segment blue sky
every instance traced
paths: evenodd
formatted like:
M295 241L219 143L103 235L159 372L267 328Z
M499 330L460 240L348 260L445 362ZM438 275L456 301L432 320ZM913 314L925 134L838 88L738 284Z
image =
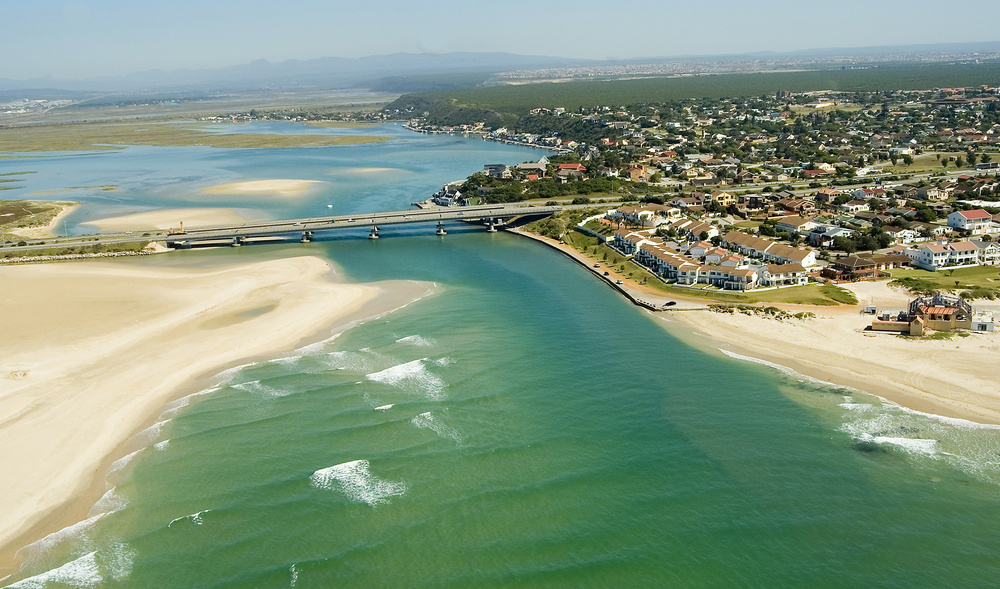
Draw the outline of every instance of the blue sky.
M958 5L922 0L899 2L844 0L834 3L795 3L770 0L635 1L441 0L418 1L386 0L345 1L293 0L265 2L261 0L170 0L156 3L140 0L0 0L0 77L20 79L47 75L65 79L121 75L150 69L211 68L242 64L258 59L277 61L331 56L354 57L400 52L501 51L524 54L600 59L795 50L799 49L1000 40L996 26L975 27L975 13L990 8L988 4Z

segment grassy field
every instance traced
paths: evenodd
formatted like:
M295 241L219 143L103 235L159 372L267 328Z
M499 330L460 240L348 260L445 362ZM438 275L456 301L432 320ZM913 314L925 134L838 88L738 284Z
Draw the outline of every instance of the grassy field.
M906 288L915 293L928 294L937 291L947 291L956 292L968 300L984 299L991 300L1000 298L1000 268L993 266L977 266L979 267L964 268L934 272L916 269L905 269L895 270L891 272L893 283Z
M610 247L598 243L598 239L575 232L571 232L562 237L564 241L591 258L601 261L622 275L652 289L671 295L703 298L707 300L725 303L777 303L818 306L836 306L840 304L856 304L857 300L853 293L833 285L815 284L771 290L737 293L710 288L705 285L701 288L686 288L669 285L642 267L632 262Z
M220 148L266 148L319 146L356 144L389 141L389 137L311 135L237 134L207 133L178 124L153 123L133 124L87 122L68 124L48 124L0 128L0 151L16 152L102 150L113 149L127 145L182 146L206 146Z
M5 230L40 226L48 224L62 209L62 205L77 204L66 202L32 201L23 200L0 200L0 228Z

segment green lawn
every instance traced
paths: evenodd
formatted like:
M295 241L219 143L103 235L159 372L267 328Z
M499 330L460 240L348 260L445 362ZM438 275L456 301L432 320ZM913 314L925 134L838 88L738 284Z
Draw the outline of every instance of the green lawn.
M964 268L934 272L917 269L898 269L890 271L893 279L906 278L913 278L928 281L934 283L938 289L950 290L973 287L995 289L1000 287L1000 267L992 266L977 266L979 267ZM956 280L959 284L956 288Z

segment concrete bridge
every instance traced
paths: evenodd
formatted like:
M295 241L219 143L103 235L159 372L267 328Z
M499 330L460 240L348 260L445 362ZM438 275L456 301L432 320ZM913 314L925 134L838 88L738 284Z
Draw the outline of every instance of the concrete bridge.
M312 241L316 231L368 228L370 238L380 238L380 228L393 225L420 223L436 223L435 234L445 235L444 221L456 220L482 223L492 232L511 218L529 216L547 216L563 210L561 206L484 205L479 206L424 209L280 220L273 220L224 225L194 227L170 233L165 238L159 237L155 241L164 241L171 247L188 247L197 242L227 239L235 246L241 245L247 238L277 236L299 233L301 242Z
M98 244L116 244L143 241L160 242L172 247L185 248L201 242L228 243L237 247L250 239L298 234L302 242L312 241L316 231L355 229L367 230L370 238L380 238L380 228L393 225L436 222L435 233L442 235L446 233L444 222L457 220L483 224L492 232L514 217L544 217L569 209L591 206L587 205L535 206L522 203L503 205L485 205L462 207L450 207L315 217L281 220L248 221L243 223L192 227L178 227L171 230L135 231L104 233L96 235L48 238L43 245L11 246L0 249L19 253L61 247L92 246Z

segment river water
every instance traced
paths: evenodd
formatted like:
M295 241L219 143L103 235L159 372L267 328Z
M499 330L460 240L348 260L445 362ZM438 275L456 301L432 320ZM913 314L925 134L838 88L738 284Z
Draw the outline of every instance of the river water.
M837 389L678 340L659 320L632 306L564 257L528 239L456 226L442 239L430 227L393 229L377 241L337 234L313 243L184 252L125 263L202 266L306 253L329 259L349 281L412 279L438 283L438 293L289 355L224 372L204 391L165 407L158 424L137 436L139 451L118 462L107 475L109 491L84 522L26 549L26 567L4 582L16 587L242 588L337 587L993 587L999 577L1000 437L995 429L917 414L857 391ZM402 139L384 144L299 150L129 149L119 153L17 161L16 168L38 168L28 189L118 183L113 203L95 191L93 207L244 206L297 216L332 203L341 212L402 207L487 164L535 160L542 152L451 137L426 137L388 128ZM211 182L275 178L329 179L330 185L290 204L184 196ZM150 162L142 180L128 175L140 161ZM359 168L391 168L381 172L351 172Z

